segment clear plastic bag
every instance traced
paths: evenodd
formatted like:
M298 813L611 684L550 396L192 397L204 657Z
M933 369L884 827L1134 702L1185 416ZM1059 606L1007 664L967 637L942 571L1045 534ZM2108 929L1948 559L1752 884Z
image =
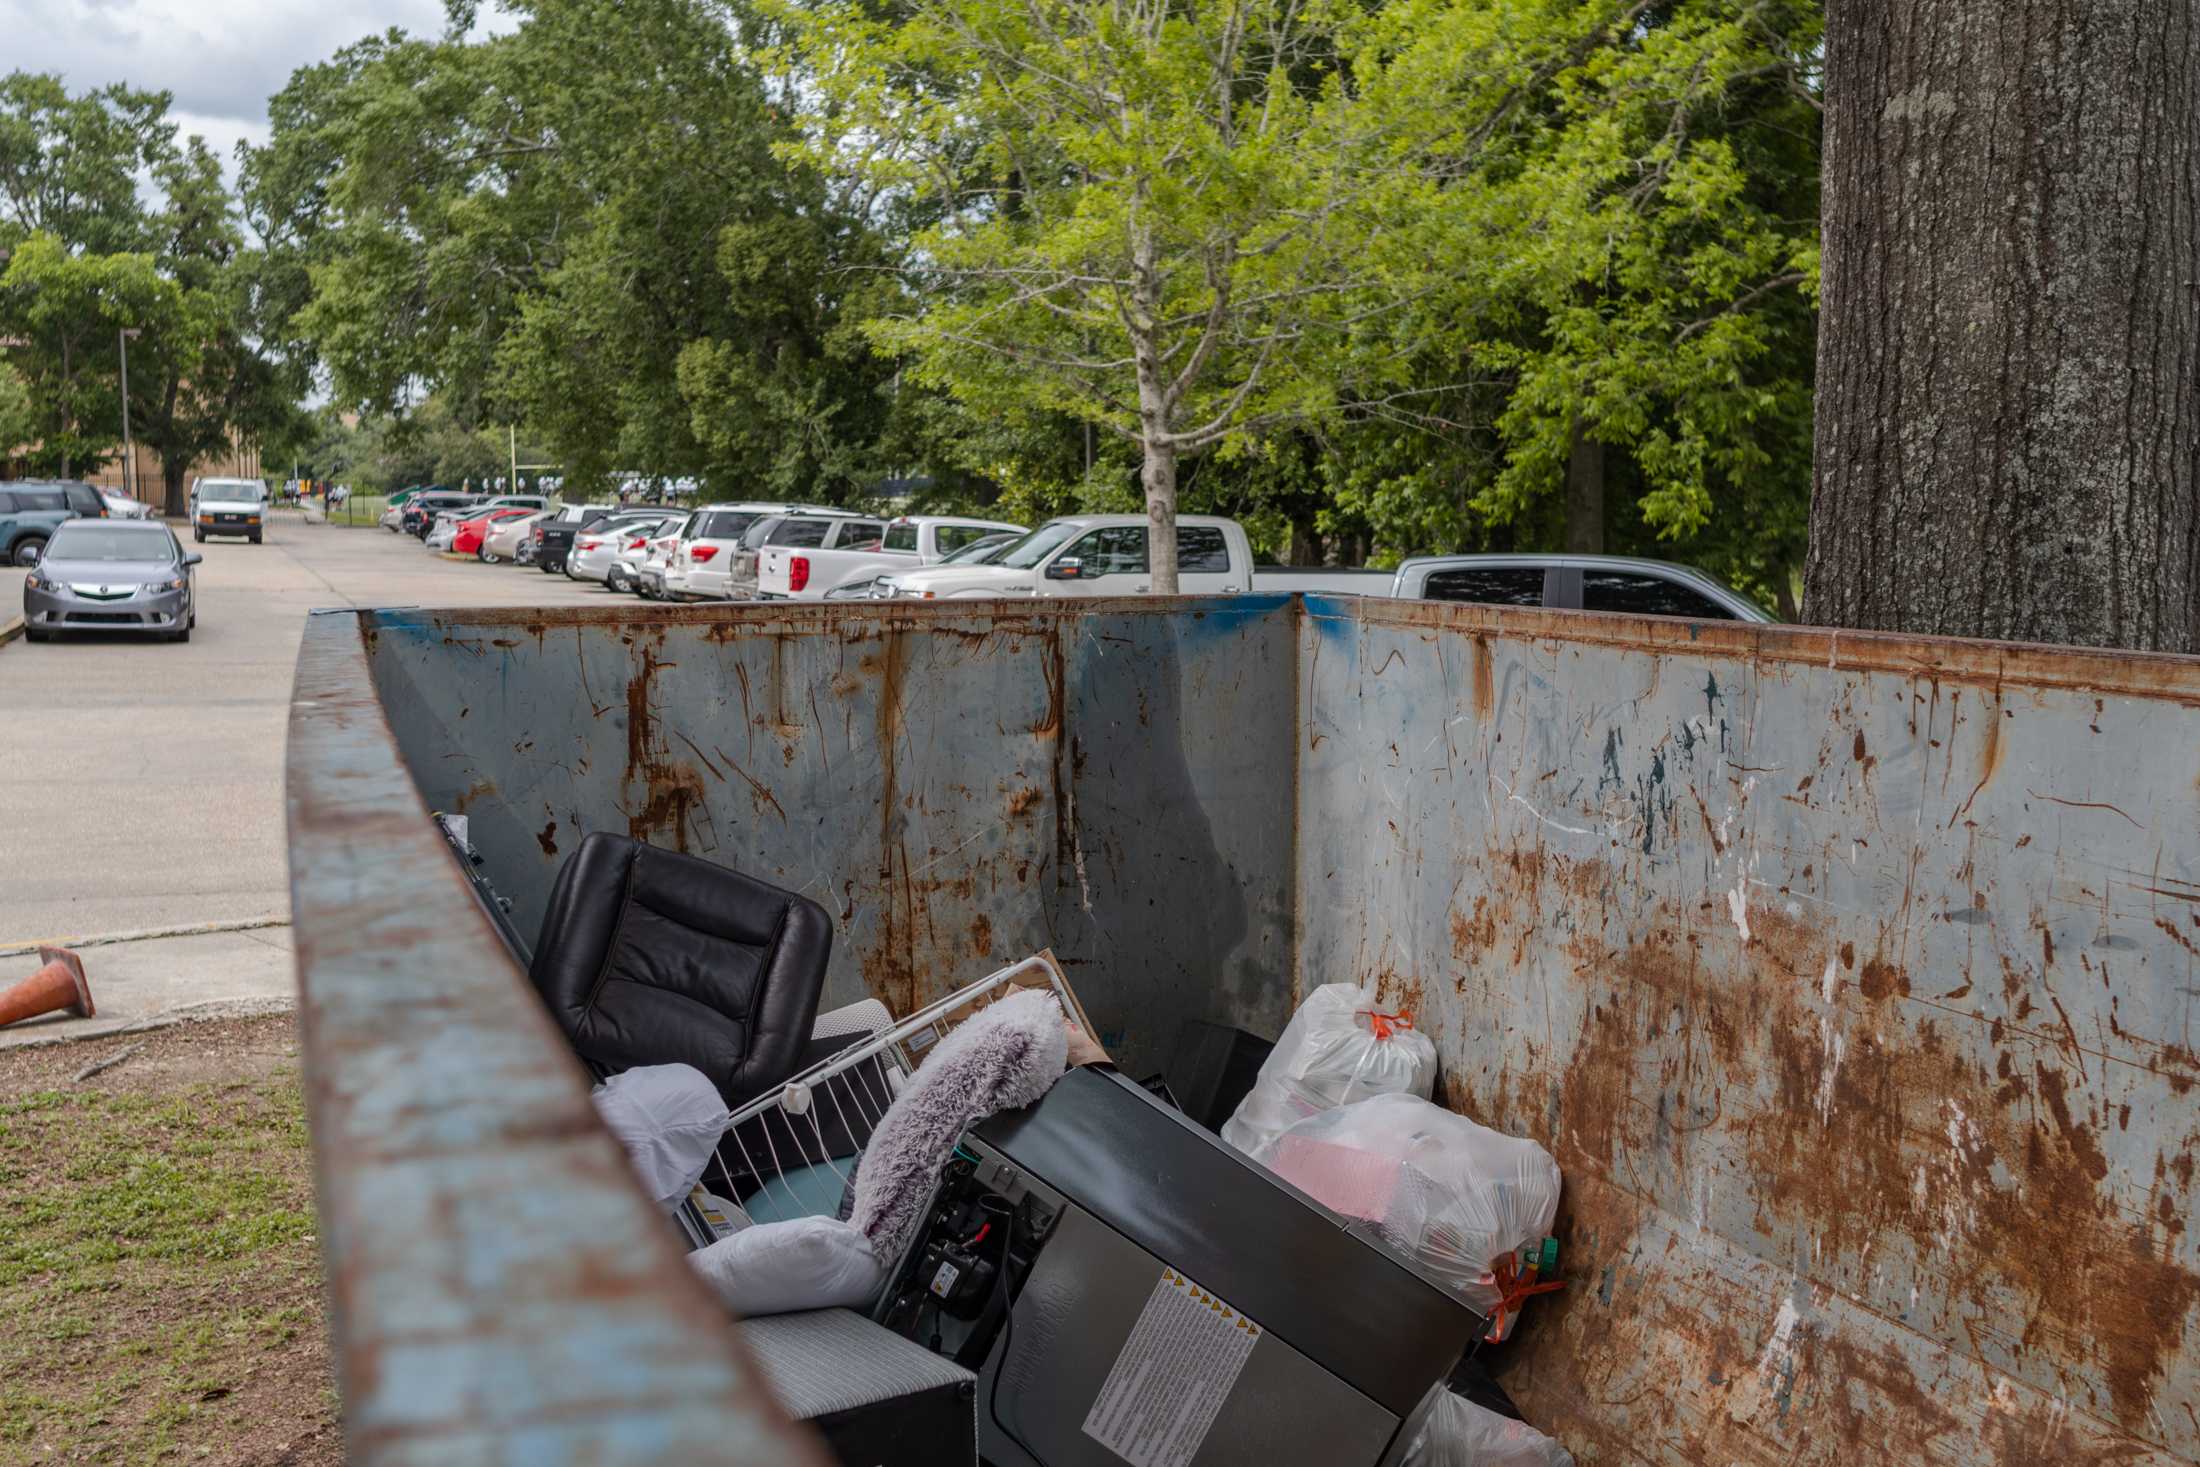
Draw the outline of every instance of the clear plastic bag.
M1427 1418L1421 1433L1405 1457L1406 1467L1575 1467L1573 1456L1553 1439L1529 1425L1493 1412L1449 1391L1442 1392Z
M1384 1240L1410 1256L1480 1313L1496 1317L1507 1293L1492 1267L1518 1250L1550 1233L1560 1194L1560 1171L1548 1152L1534 1141L1504 1135L1415 1096L1385 1094L1299 1120L1256 1155L1256 1160L1332 1210L1373 1222Z
M1410 1017L1382 1010L1374 989L1345 984L1319 986L1303 1001L1261 1069L1254 1086L1221 1131L1225 1141L1252 1156L1300 1119L1340 1105L1387 1093L1430 1097L1437 1067L1434 1042L1411 1027Z

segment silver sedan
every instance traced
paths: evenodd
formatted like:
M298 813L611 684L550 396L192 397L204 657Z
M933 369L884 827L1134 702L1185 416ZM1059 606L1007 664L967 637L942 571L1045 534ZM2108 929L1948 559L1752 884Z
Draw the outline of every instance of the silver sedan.
M186 552L166 525L158 521L66 520L56 528L40 559L24 581L25 638L41 642L61 633L158 632L175 641L187 641L195 622L194 568L203 558L197 552Z

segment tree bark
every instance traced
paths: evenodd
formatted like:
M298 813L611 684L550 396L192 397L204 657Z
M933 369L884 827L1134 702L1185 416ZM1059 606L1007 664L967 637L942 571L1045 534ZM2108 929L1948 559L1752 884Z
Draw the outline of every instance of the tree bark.
M1151 590L1157 594L1176 594L1179 589L1177 558L1177 526L1176 519L1178 456L1173 448L1150 443L1145 447L1141 475L1148 517L1148 556Z
M1586 434L1578 413L1572 419L1566 489L1565 551L1577 554L1602 554L1604 550L1605 487L1606 483L1604 443Z
M1827 12L1823 259L1814 486L1804 604L1813 622L1914 632L2186 651L2200 638L2200 144L2200 0L1831 0Z

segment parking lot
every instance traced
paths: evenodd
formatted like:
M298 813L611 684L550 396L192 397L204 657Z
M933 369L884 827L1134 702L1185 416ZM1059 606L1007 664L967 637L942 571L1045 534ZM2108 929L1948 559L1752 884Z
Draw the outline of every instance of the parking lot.
M10 837L0 848L0 945L288 916L282 771L293 664L305 618L314 608L389 605L467 606L561 604L604 599L603 590L527 569L453 561L382 530L310 525L290 514L278 516L264 544L210 540L198 571L199 623L189 644L171 644L136 635L0 646L0 732L8 752L0 778ZM0 620L20 612L23 570L0 569Z

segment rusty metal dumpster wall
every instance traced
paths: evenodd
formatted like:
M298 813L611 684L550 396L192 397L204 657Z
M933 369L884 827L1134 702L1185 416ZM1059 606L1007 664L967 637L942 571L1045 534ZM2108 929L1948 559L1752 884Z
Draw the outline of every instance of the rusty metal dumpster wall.
M1512 1378L1543 1423L1594 1461L1831 1463L1865 1457L1927 1462L2191 1461L2200 1451L2200 1247L2188 1229L2200 1124L2200 661L1819 632L1385 604L1308 606L1300 874L1302 979L1378 974L1437 1038L1449 1105L1550 1145L1566 1176L1561 1230L1574 1285L1532 1324Z
M1051 945L1127 1070L1152 1069L1183 1019L1220 1019L1273 1034L1309 985L1375 979L1438 1040L1448 1104L1551 1147L1565 1171L1563 1293L1538 1301L1502 1369L1529 1416L1593 1462L2200 1461L2200 1241L2189 1231L2200 1124L2200 660L1350 598L369 613L317 623L301 665L299 726L340 694L358 726L292 756L294 848L362 843L391 871L401 830L417 828L402 920L337 932L344 949L376 936L375 988L327 965L339 904L299 876L300 959L313 1079L333 1093L399 1062L462 1129L503 1103L440 1074L414 1035L325 1018L431 991L458 963L480 995L524 1008L525 979L481 940L459 874L430 840L424 806L468 815L474 844L531 929L562 850L605 827L719 859L818 898L839 920L828 1002L933 998L1005 955ZM315 1112L326 1209L365 1209L354 1136ZM362 746L403 761L417 790L346 783ZM422 926L430 888L462 948Z

